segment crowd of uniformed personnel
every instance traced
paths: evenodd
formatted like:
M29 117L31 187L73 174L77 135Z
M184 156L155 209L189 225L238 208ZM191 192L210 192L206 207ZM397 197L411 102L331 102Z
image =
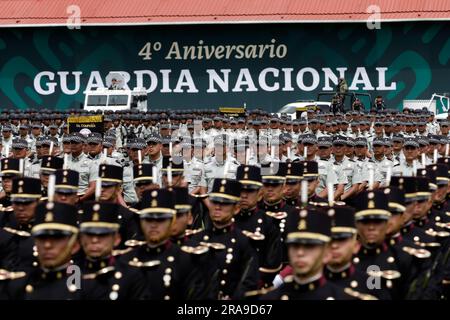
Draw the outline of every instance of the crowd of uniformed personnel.
M81 131L70 132L66 117L87 115L83 111L71 110L64 112L46 110L6 111L1 112L0 269L0 299L92 299L109 300L152 299L156 300L315 299L448 299L450 275L450 191L449 122L436 120L430 111L388 110L330 113L310 110L297 119L256 110L232 116L212 110L155 111L144 113L129 111L104 113L102 132Z

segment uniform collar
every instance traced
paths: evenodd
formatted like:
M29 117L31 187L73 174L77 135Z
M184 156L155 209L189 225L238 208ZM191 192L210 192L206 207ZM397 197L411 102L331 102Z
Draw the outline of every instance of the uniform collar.
M328 266L326 266L324 272L327 279L334 279L332 280L344 279L348 278L352 275L354 274L355 270L354 266L350 263L348 263L345 267L340 269L341 270L333 270Z
M326 279L321 273L316 276L312 277L309 279L304 281L300 281L294 276L293 284L296 291L304 292L313 291L320 287L324 286L326 282Z
M114 265L115 260L114 256L108 256L108 257L97 259L86 257L85 264L86 271L90 273L95 272L109 266Z
M372 247L361 246L359 253L363 255L364 256L369 256L378 255L387 250L387 246L384 242L383 244Z

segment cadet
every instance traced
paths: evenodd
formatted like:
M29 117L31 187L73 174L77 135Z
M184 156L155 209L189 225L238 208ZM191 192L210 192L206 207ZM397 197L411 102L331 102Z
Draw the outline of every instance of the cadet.
M388 205L388 196L381 190L365 191L357 196L354 203L356 211L355 216L356 222L356 226L361 244L361 247L353 261L357 269L364 273L369 274L373 280L372 285L376 288L388 288L392 298L397 299L402 298L402 291L408 280L408 267L405 257L406 253L397 251L385 244L387 227L387 223L391 215Z
M70 266L71 257L79 250L77 220L77 211L75 207L69 205L50 202L39 204L36 209L35 218L35 224L31 231L35 245L37 249L37 258L39 261L39 265L22 274L22 276L10 281L7 286L7 294L9 299L14 300L77 300L82 298L83 290L78 290L77 286L73 283L69 285L70 281L69 276L71 275ZM82 282L80 287L83 288Z
M138 268L147 282L148 295L151 299L162 300L185 300L200 299L206 294L202 276L195 267L191 255L180 249L180 247L170 241L171 229L175 216L176 212L174 208L175 202L173 191L163 189L158 190L145 191L142 198L140 210L141 226L146 242L120 258L126 261L131 267Z
M149 190L158 189L160 186L153 183L153 165L144 163L143 164L133 165L133 180L138 201L139 202L141 201L143 192ZM132 207L137 207L137 203Z
M211 281L216 281L219 291L214 294L215 298L220 299L238 299L243 297L245 292L257 289L258 281L258 257L249 240L243 233L233 222L233 218L239 211L239 205L241 189L240 183L234 180L226 179L215 179L213 185L212 191L209 195L209 214L212 221L212 226L201 232L193 236L193 239L209 247L213 250L213 259L210 259L208 269L211 273Z
M354 298L349 294L361 296L350 288L344 289L332 283L327 281L323 275L323 267L330 260L329 245L331 234L331 218L325 212L312 209L309 211L305 209L301 209L297 222L288 226L288 233L286 241L288 248L289 267L291 274L285 277L283 283L276 289L262 296L262 300L346 300Z
M0 228L4 225L2 224L3 219L6 215L5 210L11 206L12 178L21 176L20 169L20 162L18 159L8 158L2 158L1 161L1 180L3 191L2 197L0 200Z
M120 255L114 253L113 248L119 245L121 241L119 231L118 205L111 203L88 202L83 205L80 226L80 242L85 254L76 263L81 269L85 279L89 280L86 284L87 298L94 300L130 300L148 298L145 296L146 290L146 283L142 278L139 272L133 268L129 267L120 261Z
M101 182L101 189L100 202L121 204L120 203L121 185L123 180L123 168L119 166L103 164L99 166L99 178ZM121 236L122 244L129 239L136 239L139 235L139 229L136 223L136 213L130 210L123 205L119 205L118 210L120 227L119 232Z
M57 169L62 169L64 160L61 158L50 156L43 156L40 171L40 178L42 189L42 196L41 201L47 199L47 192L49 175L54 174Z
M301 183L303 171L303 163L299 162L294 162L290 163L287 163L287 170L285 186L283 191L284 199L288 205L295 207L299 207L301 205L300 200L300 195Z
M297 215L297 209L294 207L287 204L283 197L283 190L286 179L287 169L287 163L274 162L267 166L263 166L261 170L263 187L262 192L263 195L262 200L259 204L259 208L267 212L265 213L279 222L277 225L282 235L283 240L285 237L285 230L286 222L289 216Z
M335 206L327 209L333 219L331 231L331 236L330 251L331 257L324 270L324 274L327 280L344 288L350 288L359 292L371 295L383 299L389 299L391 295L385 290L370 290L367 285L369 276L365 273L355 268L352 262L352 256L358 252L360 245L357 240L357 234L355 224L355 212L354 208L347 206Z
M276 228L274 219L269 216L257 206L261 191L262 183L260 168L253 166L240 165L237 170L237 181L239 181L242 187L240 195L240 211L235 217L235 223L238 228L244 231L242 233L250 239L250 243L256 251L259 258L259 272L260 282L259 287L270 287L276 273L280 271L282 266L282 247L280 231ZM293 165L297 163L289 163L288 166Z
M79 177L79 173L76 171L68 169L60 169L55 171L55 193L54 198L55 202L63 203L75 206L78 204L79 199L77 194L78 190Z
M15 256L13 261L8 261L2 263L9 265L10 268L17 269L30 268L35 262L33 245L33 241L31 237L31 230L35 222L35 209L41 196L41 185L39 179L25 177L25 178L18 177L13 179L12 184L11 202L12 200L13 213L8 214L7 221L5 221L4 227L0 231L0 247L6 248L13 246L11 243L15 243ZM0 249L0 252L4 250Z

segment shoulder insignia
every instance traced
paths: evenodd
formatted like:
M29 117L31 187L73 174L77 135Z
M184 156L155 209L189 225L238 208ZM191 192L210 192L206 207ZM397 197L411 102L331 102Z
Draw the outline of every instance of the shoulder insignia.
M144 262L139 261L137 258L135 258L127 263L130 264L128 265L135 267L141 267L148 268L160 265L161 263L161 261L157 260L152 260Z
M286 218L288 214L285 212L276 212L266 211L265 214L275 219L281 220L282 219Z
M258 290L254 290L245 292L245 297L251 297L260 296L272 291L276 289L274 287L270 287L268 288L263 288Z
M204 245L200 245L195 247L191 246L181 246L181 250L186 253L191 254L200 255L205 253L209 251L209 248L206 246Z
M262 234L258 232L256 232L254 233L246 230L242 230L242 233L249 238L253 240L260 241L265 239L265 236Z
M8 232L22 237L29 237L32 235L29 232L21 230L17 230L9 227L4 227L3 229Z
M21 271L15 272L9 271L2 269L0 269L0 281L5 280L12 280L22 278L26 276L26 272Z
M133 250L132 247L128 247L130 248L119 250L113 250L112 253L113 256L117 256L125 254Z
M378 298L369 294L364 294L347 287L344 290L345 293L353 297L357 298L361 300L378 300Z
M4 206L0 204L0 212L13 212L13 208L12 206L4 207Z
M199 228L197 229L186 229L185 231L185 235L188 236L190 236L201 232L205 229Z
M139 210L135 208L129 207L128 208L129 210L137 214L139 213Z
M125 241L125 246L130 247L135 247L144 245L146 243L145 241L141 241L133 239L128 239L130 240Z
M403 251L411 255L421 259L425 258L429 258L431 255L430 251L427 250L422 248L418 249L406 246L402 248Z
M225 245L221 243L205 242L200 242L200 245L209 247L215 250L223 250L227 247Z
M383 270L379 271L370 271L366 273L370 276L377 277L381 277L388 280L393 280L401 277L401 273L399 271L395 270Z
M430 228L425 231L426 235L427 234L434 237L439 237L444 238L450 236L450 233L445 231L436 231Z
M114 266L111 266L103 268L98 271L97 272L83 275L83 279L87 279L88 280L98 278L96 277L104 275L110 272L115 270Z

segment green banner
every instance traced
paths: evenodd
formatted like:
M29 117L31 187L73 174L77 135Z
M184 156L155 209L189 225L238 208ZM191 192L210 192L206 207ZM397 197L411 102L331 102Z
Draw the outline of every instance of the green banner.
M119 71L124 74L129 88L143 87L147 90L149 109L191 109L241 106L246 105L247 109L260 108L275 112L285 104L299 100L315 100L320 91L334 91L339 77L345 78L351 91L371 93L372 99L381 94L390 108L400 108L404 99L429 99L433 93L448 92L448 71L450 57L449 22L413 22L407 23L382 23L380 30L369 30L365 24L277 24L146 26L100 27L81 27L80 31L60 27L0 29L0 108L53 108L58 109L79 108L84 100L84 91L106 86L105 79L110 71Z

